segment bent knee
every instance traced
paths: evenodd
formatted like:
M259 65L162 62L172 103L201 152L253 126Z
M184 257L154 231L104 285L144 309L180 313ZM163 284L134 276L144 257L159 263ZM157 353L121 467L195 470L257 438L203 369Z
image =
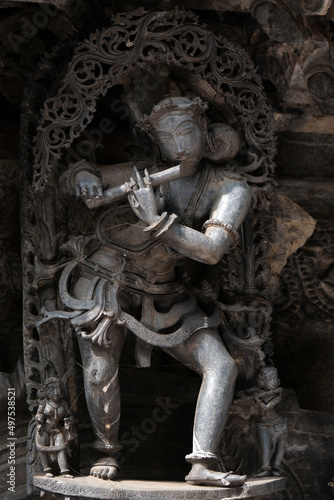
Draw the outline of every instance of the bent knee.
M231 382L235 382L236 378L238 374L238 370L237 365L233 358L226 352L225 352L223 356L219 357L216 363L209 367L209 370L206 371L206 374L214 378L219 382L221 378L223 381L227 379Z
M224 361L224 368L223 368L226 374L228 374L231 380L235 381L237 377L238 373L238 368L236 363L233 358L229 355L228 354L228 358Z

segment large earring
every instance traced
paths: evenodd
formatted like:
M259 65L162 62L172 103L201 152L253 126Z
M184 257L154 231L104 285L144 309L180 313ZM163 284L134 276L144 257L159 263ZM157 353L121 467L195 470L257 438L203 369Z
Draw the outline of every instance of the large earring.
M240 138L237 132L233 128L228 125L220 123L210 125L207 129L207 141L209 150L205 152L205 158L215 164L223 164L228 162L234 158L238 153L240 145Z
M215 149L214 145L212 141L212 138L208 131L208 126L206 117L202 117L200 124L201 128L206 139L206 141L204 157L207 158L207 157L206 153L211 154L209 153L213 154L215 153Z

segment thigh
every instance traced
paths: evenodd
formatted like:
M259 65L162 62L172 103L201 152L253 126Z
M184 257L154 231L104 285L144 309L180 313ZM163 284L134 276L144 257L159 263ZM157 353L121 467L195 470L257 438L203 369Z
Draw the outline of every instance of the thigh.
M61 433L57 433L55 437L55 445L60 445L65 443L65 439L63 434L60 432Z
M91 293L89 293L92 283L93 279L88 278L80 276L79 276L73 285L72 291L73 295L76 299L80 299L83 300L88 298L89 300L91 297Z
M125 327L120 325L115 324L110 326L107 333L108 342L108 346L96 344L89 339L84 339L79 332L77 335L79 347L84 367L88 365L96 365L101 371L108 370L108 366L113 366L115 362L118 363L121 353L126 333ZM92 286L93 280L85 277L79 277L76 281L73 287L73 296L78 299L89 299L92 295ZM81 329L85 330L84 325Z
M233 362L233 361L226 349L217 330L213 329L202 329L192 334L190 338L173 348L168 348L162 349L166 352L186 366L201 375L209 369L215 370L216 369L220 370L223 365Z
M38 434L38 438L39 444L45 446L49 446L50 444L50 436L48 432L42 431L42 432Z

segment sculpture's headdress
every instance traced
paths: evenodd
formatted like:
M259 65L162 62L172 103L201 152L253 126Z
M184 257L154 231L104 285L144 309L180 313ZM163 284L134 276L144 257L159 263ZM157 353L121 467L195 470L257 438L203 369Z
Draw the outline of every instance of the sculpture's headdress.
M278 373L277 368L269 366L270 367L266 367L260 370L260 376L265 377L273 377L278 375Z
M55 383L59 384L61 387L62 383L62 382L60 378L54 377L50 377L45 381L44 386L44 388L47 389L50 384Z
M145 130L150 136L152 129L159 119L163 117L167 113L178 113L176 114L184 113L193 116L195 119L201 117L208 107L208 105L198 97L192 100L184 97L168 97L159 102L156 106L154 106L149 116L145 116L143 120L139 124L143 130Z
M206 138L207 145L204 157L213 163L226 163L235 157L238 152L240 144L240 139L236 131L231 127L225 124L213 124L208 127L207 120L203 115L208 106L199 96L192 100L185 97L168 97L159 102L152 110L149 116L145 116L143 120L139 121L141 128L153 139L152 130L157 123L166 113L171 114L186 114L191 116L199 123Z

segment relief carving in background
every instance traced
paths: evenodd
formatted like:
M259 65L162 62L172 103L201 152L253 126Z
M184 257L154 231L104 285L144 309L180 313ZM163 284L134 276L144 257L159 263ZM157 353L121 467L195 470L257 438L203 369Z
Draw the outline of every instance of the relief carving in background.
M284 386L291 387L292 381L296 384L296 392L302 407L307 405L309 409L316 408L322 411L332 412L334 403L332 394L331 383L333 372L331 364L331 354L333 346L333 329L332 325L334 310L333 299L333 230L318 223L317 229L304 247L289 258L282 274L282 282L281 293L277 298L275 322L277 326L277 335L275 339L281 352L277 360L278 366L288 360L289 370L284 371ZM310 359L311 352L313 361L304 367L303 359ZM304 325L301 332L299 324ZM296 372L300 373L296 379ZM313 338L316 330L317 336Z

